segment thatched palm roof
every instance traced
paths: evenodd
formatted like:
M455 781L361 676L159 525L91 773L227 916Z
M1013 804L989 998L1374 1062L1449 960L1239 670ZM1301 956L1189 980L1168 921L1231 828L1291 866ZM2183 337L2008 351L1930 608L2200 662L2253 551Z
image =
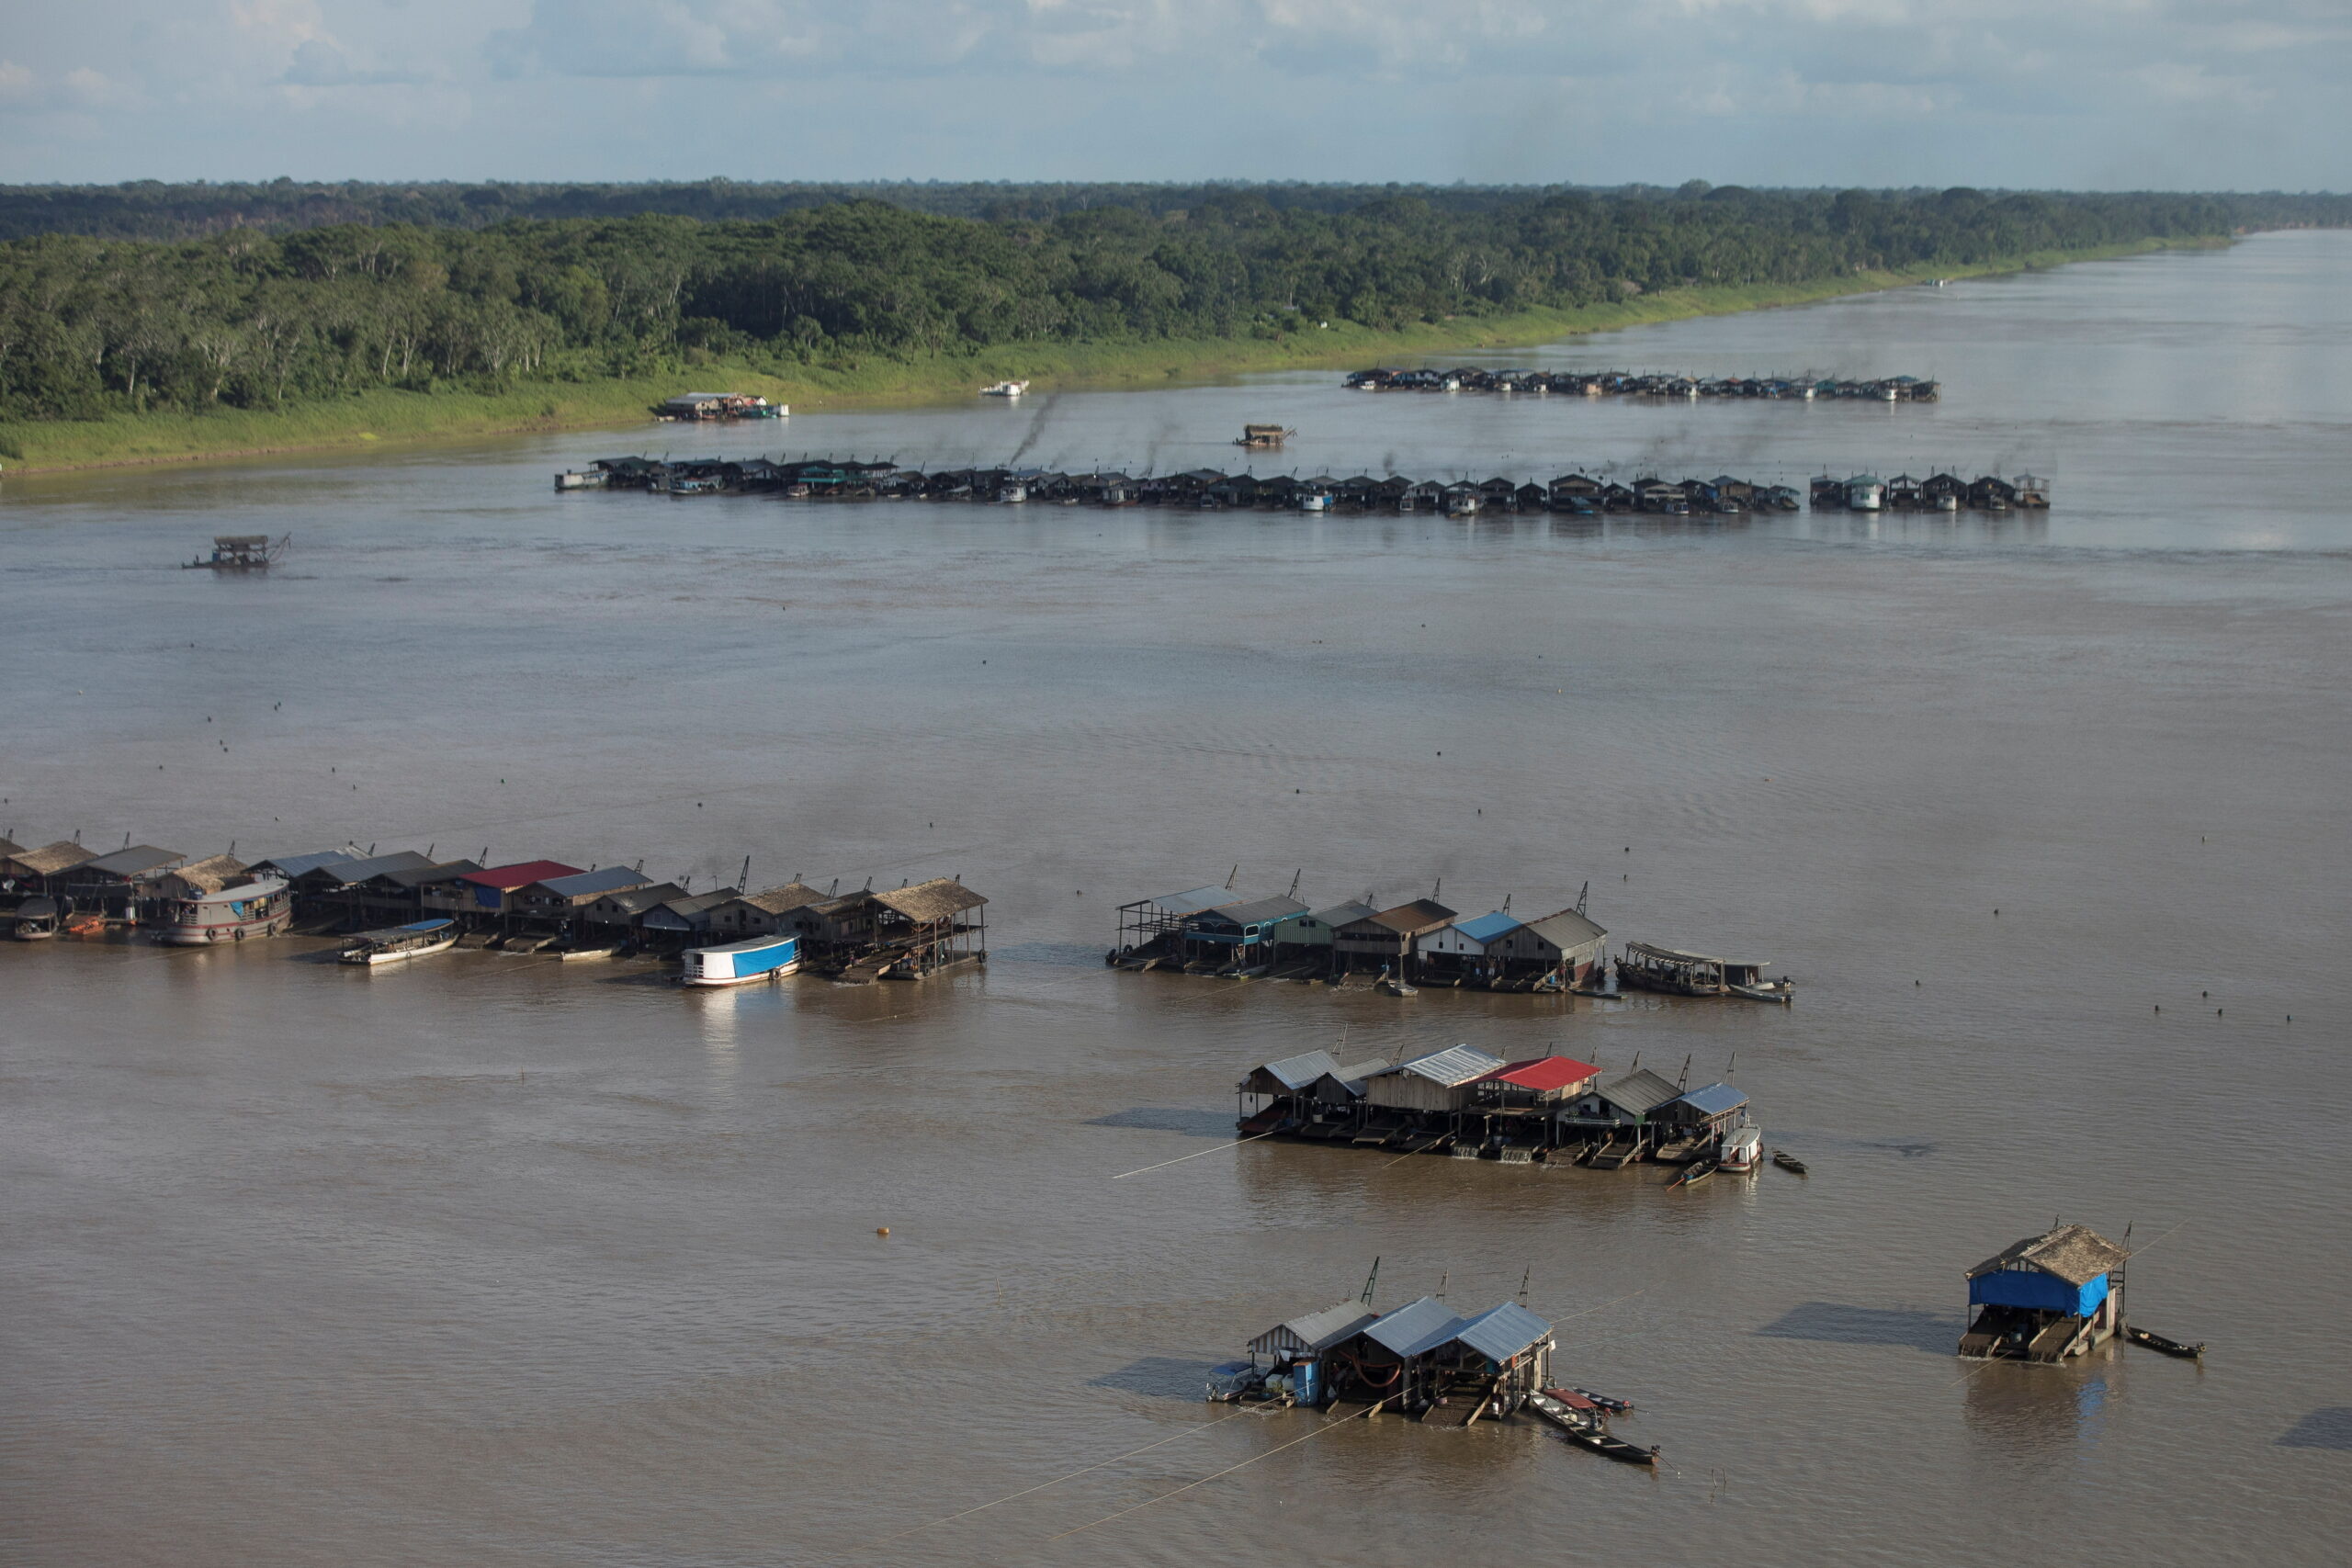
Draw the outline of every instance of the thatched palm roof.
M797 882L743 896L743 901L771 914L782 914L796 909L825 902L827 896L823 892Z
M876 902L912 921L925 923L949 919L959 913L984 905L987 900L951 878L935 878L926 882L871 895Z
M2020 1265L2041 1270L2078 1287L2126 1263L2129 1252L2081 1224L2067 1224L2018 1242L1968 1271L1969 1279Z
M202 893L218 893L229 886L248 880L246 863L222 852L177 868L170 874L176 880Z
M94 852L71 840L60 840L12 858L33 875L50 875L83 864L96 857Z

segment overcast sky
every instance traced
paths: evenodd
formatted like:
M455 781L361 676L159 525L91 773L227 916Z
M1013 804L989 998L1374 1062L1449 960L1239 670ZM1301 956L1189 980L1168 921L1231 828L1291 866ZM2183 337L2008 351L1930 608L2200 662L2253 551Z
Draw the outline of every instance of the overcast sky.
M1654 183L2352 189L2352 0L92 0L66 5L0 0L0 182L297 178L1288 178L1362 181Z

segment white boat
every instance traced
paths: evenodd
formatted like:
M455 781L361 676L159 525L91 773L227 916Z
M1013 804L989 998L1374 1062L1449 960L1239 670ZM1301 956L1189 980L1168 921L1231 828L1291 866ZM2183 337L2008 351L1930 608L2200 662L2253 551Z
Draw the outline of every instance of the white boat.
M1758 1169L1762 1158L1761 1130L1746 1124L1728 1129L1723 1136L1718 1159L1719 1168L1726 1172L1743 1173Z
M156 929L156 940L167 945L202 945L272 936L284 931L292 922L293 911L289 883L272 876L198 897L173 900L164 922Z
M461 932L453 919L441 918L359 933L337 956L342 964L372 965L402 961L442 952L455 945Z
M1027 390L1030 384L1027 380L1005 380L991 384L981 389L981 395L1008 398L1018 398Z
M690 987L722 987L774 979L795 973L800 967L797 936L766 935L716 946L685 951L681 983Z
M1300 511L1308 512L1325 512L1330 508L1332 498L1329 493L1317 491L1308 491L1301 494L1299 501Z
M1846 486L1847 504L1850 510L1873 512L1883 510L1885 484L1874 476L1858 475L1849 479Z

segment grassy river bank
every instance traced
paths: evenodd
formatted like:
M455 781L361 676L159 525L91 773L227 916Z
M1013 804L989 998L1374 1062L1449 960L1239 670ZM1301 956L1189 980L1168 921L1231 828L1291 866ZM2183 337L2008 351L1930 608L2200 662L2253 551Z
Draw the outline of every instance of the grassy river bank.
M226 409L202 413L171 411L86 421L26 422L0 427L0 462L10 474L179 462L514 433L645 425L652 405L691 385L758 393L802 412L957 400L994 379L1027 378L1037 391L1159 385L1267 370L1393 363L1443 352L1521 346L1659 321L1803 304L1917 284L1930 277L1986 276L2185 247L2183 242L2154 242L2033 254L1975 265L1865 272L1797 284L1662 291L1611 304L1451 319L1388 332L1343 321L1272 338L1160 339L1095 344L1009 344L961 355L910 360L881 356L778 374L774 364L717 355L657 377L519 383L503 391L379 389L280 412Z

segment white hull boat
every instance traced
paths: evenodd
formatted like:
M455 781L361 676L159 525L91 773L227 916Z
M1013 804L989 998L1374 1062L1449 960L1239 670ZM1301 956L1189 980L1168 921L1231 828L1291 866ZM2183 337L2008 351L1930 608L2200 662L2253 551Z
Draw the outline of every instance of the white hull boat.
M682 984L688 987L724 987L777 979L798 971L797 936L759 936L718 946L689 950L683 954Z
M453 919L435 919L398 927L360 933L353 944L340 952L338 959L342 964L370 966L401 962L443 952L456 945L461 932Z

